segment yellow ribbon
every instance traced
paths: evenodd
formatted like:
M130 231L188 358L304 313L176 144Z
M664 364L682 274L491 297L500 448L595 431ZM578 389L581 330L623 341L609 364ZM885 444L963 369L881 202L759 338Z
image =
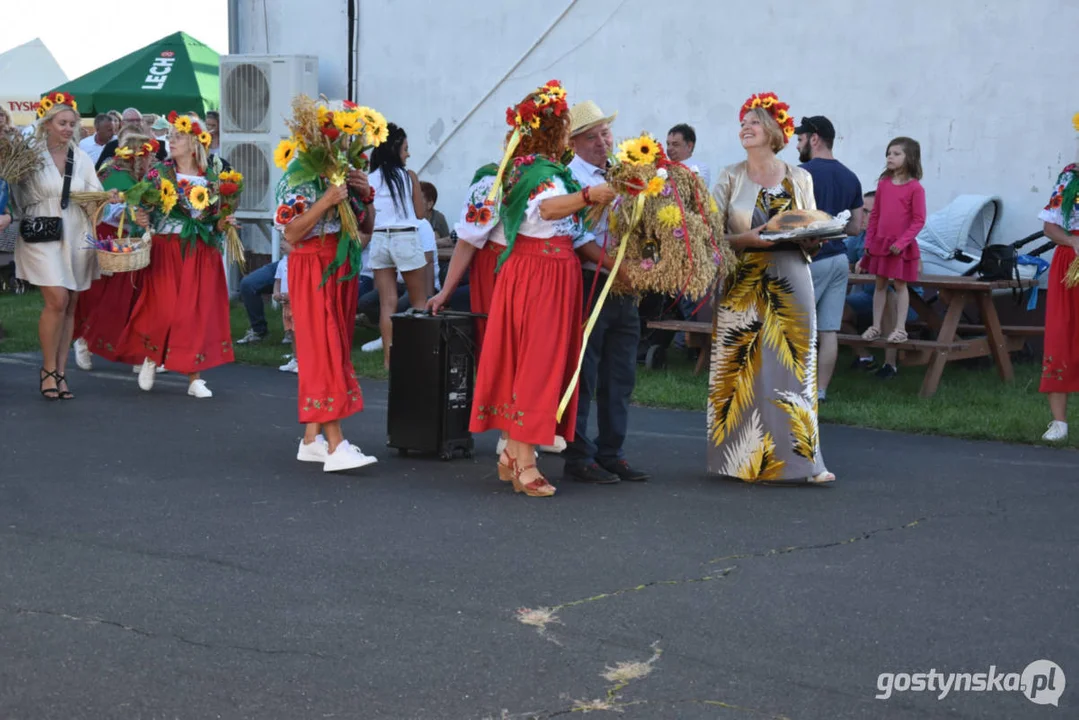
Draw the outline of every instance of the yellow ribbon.
M520 141L520 128L514 130L507 144L505 152L495 177L494 182L487 198L487 201L493 203L501 190L501 182L506 168Z
M623 234L614 262L603 288L600 293L592 313L586 325L577 366L574 374L560 402L556 416L556 421L560 422L565 410L571 399L578 382L590 335L597 321L601 310L619 269L625 253L628 239L643 216L645 197L642 193L636 196L629 226Z

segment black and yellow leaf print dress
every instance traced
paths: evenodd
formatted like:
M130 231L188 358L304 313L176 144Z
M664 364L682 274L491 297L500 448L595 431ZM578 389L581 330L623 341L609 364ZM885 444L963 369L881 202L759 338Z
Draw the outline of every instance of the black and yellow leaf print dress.
M779 243L774 248L741 250L735 273L719 291L714 319L708 412L709 438L708 472L749 482L804 480L825 471L819 440L817 409L817 360L815 302L808 257L798 245ZM780 185L757 192L749 227L759 227L777 213L810 203L794 201L806 193L796 192L790 173ZM743 232L744 228L730 228L735 202L751 203L753 195L743 190L726 199L728 232ZM750 191L758 187L742 177Z

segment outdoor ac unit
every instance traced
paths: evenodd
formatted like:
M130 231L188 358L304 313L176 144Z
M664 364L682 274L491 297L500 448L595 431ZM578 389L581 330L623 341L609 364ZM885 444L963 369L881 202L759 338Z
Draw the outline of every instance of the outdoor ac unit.
M283 172L274 165L273 154L278 142L290 135L285 120L291 116L291 104L295 96L305 94L313 98L318 98L318 60L317 56L279 55L227 55L220 58L220 153L233 167L244 175L245 186L237 213L238 219L272 221L275 205L275 190Z

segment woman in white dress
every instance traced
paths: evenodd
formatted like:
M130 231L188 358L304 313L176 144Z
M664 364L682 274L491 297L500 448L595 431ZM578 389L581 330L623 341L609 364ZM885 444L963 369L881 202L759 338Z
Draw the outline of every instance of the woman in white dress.
M38 287L44 300L44 307L39 322L39 336L42 352L40 392L49 400L74 398L65 381L66 366L74 329L74 316L79 292L86 290L100 275L95 253L86 242L92 226L86 209L70 201L62 208L61 198L69 155L73 160L69 192L101 191L102 187L94 170L94 162L77 146L79 117L75 99L67 93L56 93L42 98L35 129L35 140L43 157L43 164L37 172L13 188L20 219L58 217L62 218L62 237L58 240L29 242L20 235L16 242L15 255L17 277Z

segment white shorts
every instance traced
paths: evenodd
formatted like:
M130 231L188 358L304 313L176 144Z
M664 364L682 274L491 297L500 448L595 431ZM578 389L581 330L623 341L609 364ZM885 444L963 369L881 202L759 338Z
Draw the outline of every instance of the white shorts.
M414 228L375 230L370 241L367 267L373 270L395 268L402 273L413 271L422 268L427 264L418 231Z

